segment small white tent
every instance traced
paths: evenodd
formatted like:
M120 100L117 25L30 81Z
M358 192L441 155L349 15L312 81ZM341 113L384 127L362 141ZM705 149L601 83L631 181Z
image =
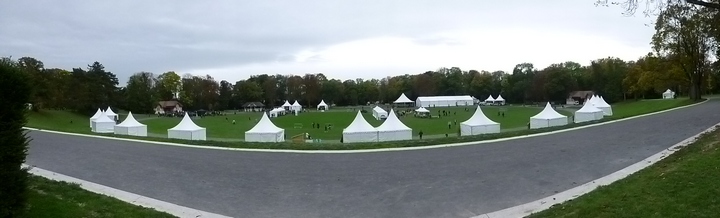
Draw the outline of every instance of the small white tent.
M92 132L99 133L113 133L116 122L108 117L104 111L98 118L92 121Z
M269 112L269 116L272 117L279 117L277 116L282 115L286 113L286 110L284 108L280 107L276 108L275 108L270 111Z
M401 96L398 97L394 102L394 103L399 104L406 104L415 102L411 100L403 93L402 92Z
M96 112L93 116L89 118L89 124L91 128L91 130L93 125L92 125L94 120L96 120L101 115L102 115L103 112L99 107Z
M549 102L548 102L545 107L541 112L534 116L530 117L530 128L533 129L550 127L567 125L568 121L567 117L559 113L552 108Z
M317 106L317 110L321 110L322 111L327 110L329 109L328 105L323 101L325 100L321 100L321 101Z
M501 105L505 105L505 99L499 94L497 98L495 99L494 100L495 103Z
M268 117L266 113L264 113L259 121L254 127L249 130L245 132L245 141L250 142L281 142L285 141L284 136L284 129L278 127L274 124L272 122Z
M302 106L299 104L297 100L294 100L296 101L292 104L291 109L291 111L300 111L302 110Z
M461 136L474 135L494 133L500 133L500 124L491 120L483 113L483 112L479 105L472 117L465 121L461 123Z
M592 103L590 104L584 104L579 110L575 111L574 116L574 121L575 123L579 123L602 119L603 115L603 110L599 109L592 104Z
M429 113L430 111L423 107L421 107L417 109L416 108L415 112L422 113Z
M381 125L376 128L378 132L378 141L389 141L408 140L412 140L412 129L408 127L399 120L392 109L391 109L387 118Z
M116 114L108 105L108 107L105 111L106 117L107 115L110 119L114 120L118 120L118 114Z
M386 111L380 107L379 106L375 106L373 109L373 116L378 120L385 119L389 116L388 115L387 111Z
M491 104L495 102L495 100L492 96L491 94L484 102L486 104Z
M286 110L291 110L292 105L286 100L282 106L281 107Z
M600 109L603 110L603 114L606 116L612 116L613 114L611 106L606 102L602 96L601 96L597 98L595 106Z
M675 92L669 89L668 89L662 94L664 100L665 99L673 99L675 96Z
M124 121L114 127L114 133L120 135L143 136L147 136L147 126L143 124L138 122L134 117L130 111Z
M342 131L343 143L366 142L374 142L378 141L378 131L366 121L359 110L357 115L350 125Z
M186 112L185 115L178 125L168 130L168 138L182 139L189 140L206 140L206 129L195 124Z

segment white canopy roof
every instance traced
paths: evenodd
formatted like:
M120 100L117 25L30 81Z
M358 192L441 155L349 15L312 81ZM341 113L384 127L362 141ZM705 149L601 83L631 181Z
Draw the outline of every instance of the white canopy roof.
M408 127L398 119L393 110L394 109L391 109L386 119L381 125L376 128L376 130L381 131L389 131L406 130L410 130L412 129Z
M291 105L294 106L301 106L296 99L295 102Z
M197 125L193 122L187 112L184 116L183 118L179 124L168 130L187 130L191 131L204 129L206 129Z
M321 102L317 105L320 106L329 106L323 101L325 100L321 100Z
M117 116L117 115L108 105L108 107L105 111L106 116Z
M373 109L373 111L375 111L381 113L386 113L386 111L380 107L376 105Z
M286 107L293 106L286 100L284 104L283 103L282 107Z
M404 93L402 93L397 100L394 101L394 103L412 103L415 101L413 101L408 98L407 97Z
M96 112L90 119L93 120L99 118L99 115L100 117L103 113L103 112L99 107Z
M99 117L98 117L93 121L101 123L104 122L110 122L115 123L115 121L109 118L107 114L105 113L107 112L102 112Z
M575 112L579 112L584 113L582 112L588 113L601 112L603 111L592 104L584 104L583 107L582 107L578 110Z
M117 125L118 126L130 127L143 126L147 126L143 124L138 122L134 117L130 111L124 121Z
M668 89L663 93L672 93L673 91L669 89Z
M272 123L272 122L267 115L267 113L263 113L262 117L261 118L257 124L252 128L249 130L245 132L248 133L276 133L282 131L283 131L283 129L278 127Z
M610 105L606 102L602 96L600 96L597 101L597 107L610 107Z
M276 108L275 108L270 111L276 112L279 112L286 111L284 108L280 107Z
M415 110L417 112L425 113L429 113L430 111L423 107L421 107Z
M495 100L492 96L491 94L485 101L495 101Z
M497 98L496 97L495 101L505 101L504 97L503 99L502 96L499 94Z
M347 126L343 131L343 133L352 132L367 132L376 131L374 127L368 123L366 119L362 116L361 111L358 111L358 112L355 118L352 122L352 123Z
M491 120L484 114L480 107L479 105L472 117L465 121L460 124L473 125L471 126L478 125L497 124L499 124L498 123Z
M548 102L545 107L541 112L536 115L531 117L531 119L550 119L562 118L567 117L559 113L552 108L549 102Z

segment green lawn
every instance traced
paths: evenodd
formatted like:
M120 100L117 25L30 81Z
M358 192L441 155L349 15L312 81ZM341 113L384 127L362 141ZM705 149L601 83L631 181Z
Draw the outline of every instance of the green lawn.
M108 196L96 194L85 190L74 184L50 180L39 176L31 176L29 182L28 203L27 218L44 218L48 217L57 218L101 217L116 217L120 218L131 217L175 217L175 216L149 208L142 207L130 204Z
M531 215L530 218L542 218L546 217L561 218L580 217L585 218L598 217L629 218L644 217L683 218L718 217L720 213L720 163L720 130L703 136L695 143L681 150L651 166L610 185L599 188L574 200L554 206L547 210Z

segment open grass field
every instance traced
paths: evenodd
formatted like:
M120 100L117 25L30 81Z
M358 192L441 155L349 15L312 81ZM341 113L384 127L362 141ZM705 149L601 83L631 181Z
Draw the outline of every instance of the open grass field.
M577 217L588 218L601 217L626 218L647 217L680 218L692 217L696 218L709 217L718 217L720 213L720 189L718 183L720 179L720 130L704 135L701 139L651 166L610 185L599 188L574 200L554 206L547 210L531 215L531 218L564 218Z
M50 180L39 176L31 176L29 181L28 204L26 218L67 218L90 217L116 217L120 218L133 217L149 217L158 218L175 216L149 208L142 207L130 204L108 196L96 194L85 190L74 184Z
M351 109L331 110L324 112L311 110L298 116L288 115L270 119L279 127L285 129L288 138L301 133L309 133L313 138L331 141L338 141L342 134L342 129L351 123L354 118L356 112ZM449 115L431 119L425 118L417 118L411 115L399 116L400 120L413 130L414 137L417 137L419 131L423 131L425 138L442 137L446 134L451 135L457 134L459 123L468 119L474 112L474 107L457 107L447 108L429 108L431 114L436 115L442 110L448 111ZM192 119L199 126L207 128L208 140L231 141L241 141L244 137L244 133L255 125L260 117L261 113L243 112L234 113L230 112L225 116L212 116ZM39 112L32 112L29 117L28 127L82 133L90 133L88 117L64 111L43 110ZM485 114L491 119L501 124L503 131L525 130L530 117L538 113L542 109L538 107L503 106L490 106L482 108ZM676 107L689 104L688 99L672 99L668 100L649 100L626 102L613 105L614 114L611 118L622 118ZM148 125L149 136L162 138L167 136L167 129L171 128L178 124L181 118L158 117L153 115L134 115L140 122ZM364 117L372 126L378 126L383 122L373 118L372 113L363 113ZM572 109L559 109L558 112L572 117ZM505 110L505 117L498 116L498 110ZM312 128L312 123L321 123L320 128ZM324 125L333 125L331 129L325 131ZM453 125L448 128L448 121ZM232 120L236 120L236 124L232 124ZM123 114L120 119L125 119Z

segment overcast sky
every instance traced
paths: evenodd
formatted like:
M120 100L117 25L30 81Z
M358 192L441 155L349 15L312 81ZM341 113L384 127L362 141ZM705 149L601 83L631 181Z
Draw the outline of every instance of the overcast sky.
M290 74L323 73L328 77L341 79L362 78L379 78L395 75L420 73L442 67L459 67L465 70L511 70L517 63L530 62L540 69L550 64L572 60L586 65L592 59L613 56L628 60L637 58L651 51L649 43L654 30L647 25L653 21L640 13L634 17L624 17L620 8L594 7L595 0L555 0L549 1L527 0L503 1L475 0L388 0L340 1L322 0L282 1L276 0L248 1L216 0L212 1L162 0L143 1L7 0L0 3L0 56L31 56L43 61L47 67L65 68L84 67L97 60L120 78L122 86L134 72L147 71L158 74L172 70L182 74L209 74L219 80L236 81L257 74Z

